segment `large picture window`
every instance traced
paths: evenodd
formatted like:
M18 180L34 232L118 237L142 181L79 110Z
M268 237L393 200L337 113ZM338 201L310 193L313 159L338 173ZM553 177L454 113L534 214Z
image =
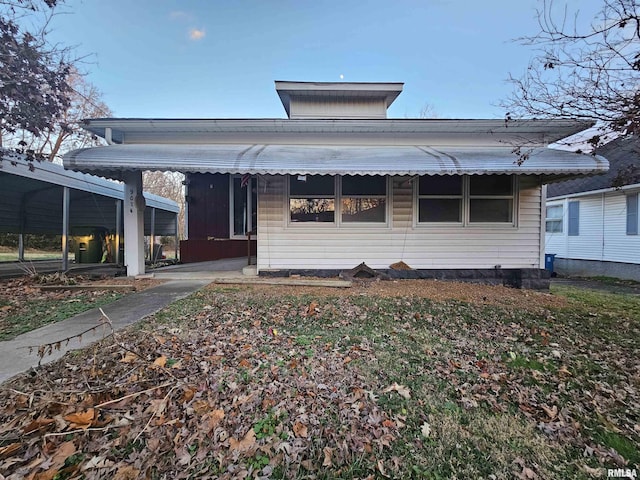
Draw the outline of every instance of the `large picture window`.
M382 223L386 222L386 177L382 176L343 176L341 179L341 216L342 222L367 222Z
M418 216L419 222L454 222L458 223L462 222L463 176L421 176L418 182Z
M334 222L335 214L335 180L333 176L325 175L291 175L289 178L289 200L290 222Z

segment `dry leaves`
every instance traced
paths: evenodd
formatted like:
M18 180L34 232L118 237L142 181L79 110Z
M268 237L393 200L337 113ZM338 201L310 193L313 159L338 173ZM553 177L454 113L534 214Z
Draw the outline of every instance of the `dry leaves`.
M570 388L585 367L575 353L576 345L587 352L589 347L570 329L561 331L552 318L541 328L503 310L495 314L479 310L493 301L504 303L523 294L518 292L500 301L500 288L475 310L452 303L430 304L402 297L378 299L369 294L379 288L377 282L349 296L341 291L328 301L319 293L296 300L282 296L280 288L197 293L207 302L183 319L183 309L170 310L163 320L151 321L95 348L40 368L36 377L22 377L3 387L0 423L0 475L18 478L52 478L59 473L93 478L270 478L275 471L286 477L339 476L355 465L362 466L358 478L405 477L412 474L398 450L435 453L447 435L427 411L473 417L475 409L497 415L514 410L554 443L575 445L599 463L617 465L626 461L615 451L588 441L577 417L583 410L611 431L629 435L630 427L621 410L637 411L637 385L628 380L613 384L601 379ZM510 462L500 475L528 480L544 477L537 464L527 461ZM604 352L591 358L610 372L629 371L634 360ZM424 401L425 382L441 385L447 409ZM379 355L391 352L396 365L391 369L382 368ZM534 294L535 311L542 304ZM474 285L470 291L475 295L482 290Z
M388 387L383 390L383 393L388 393L394 391L396 392L404 398L406 399L410 399L411 398L410 391L406 386L399 385L395 382L390 386Z

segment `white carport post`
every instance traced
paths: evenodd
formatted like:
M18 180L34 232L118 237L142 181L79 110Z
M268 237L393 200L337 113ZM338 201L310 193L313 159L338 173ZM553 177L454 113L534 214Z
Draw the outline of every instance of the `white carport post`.
M68 246L69 224L70 193L69 187L63 187L62 214L63 212L62 223L62 271L64 272L68 270L69 264L68 260L69 250Z
M19 233L18 238L18 261L23 262L24 262L24 249L25 251L24 242L24 238L23 233Z
M122 262L121 253L120 255L122 236L122 208L123 204L122 200L115 200L116 211L115 232L115 264L119 266Z
M124 224L124 230L125 262L127 270L127 276L135 276L145 274L144 239L144 220L145 200L143 196L142 171L134 171L124 173L125 193Z
M150 239L149 244L150 242L149 253L149 259L151 263L155 263L156 259L156 252L154 251L155 245L155 224L156 210L153 206L151 209L150 230Z

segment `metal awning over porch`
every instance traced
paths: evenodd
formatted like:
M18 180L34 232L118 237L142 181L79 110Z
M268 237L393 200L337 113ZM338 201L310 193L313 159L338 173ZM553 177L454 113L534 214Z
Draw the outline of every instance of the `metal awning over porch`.
M518 156L512 147L480 146L453 147L420 145L374 146L340 145L228 144L122 144L76 150L65 154L64 163L67 168L114 177L120 172L134 170L154 170L243 174L289 174L374 175L468 175L497 174L540 175L548 180L571 175L591 174L608 171L608 163L605 158L542 147L521 151L525 156Z

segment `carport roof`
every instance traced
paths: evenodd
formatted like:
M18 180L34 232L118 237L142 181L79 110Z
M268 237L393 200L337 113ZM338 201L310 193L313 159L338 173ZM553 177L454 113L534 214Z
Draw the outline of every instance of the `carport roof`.
M114 200L124 200L124 185L92 175L66 170L61 166L47 162L29 162L19 155L4 151L0 163L0 190L2 197L0 204L0 231L15 233L49 233L60 234L62 227L62 187L69 187L71 191L71 208L70 223L71 227L88 226L103 226L111 229L115 228L115 211ZM179 209L178 204L168 199L145 192L144 196L147 207L156 209L155 234L170 235L175 234L175 219ZM150 209L146 209L145 224L150 224Z

